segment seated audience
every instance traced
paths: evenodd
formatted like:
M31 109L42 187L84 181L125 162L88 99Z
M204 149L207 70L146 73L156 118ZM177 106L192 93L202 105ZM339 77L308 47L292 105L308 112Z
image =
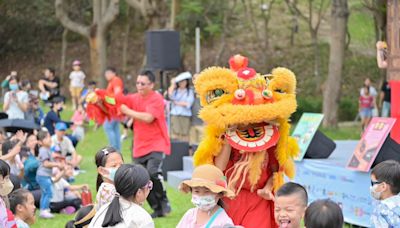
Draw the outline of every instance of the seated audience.
M371 172L371 184L370 191L372 196L376 201L371 218L371 222L373 225L373 227L400 227L400 163L396 161L392 160L387 160L380 163L373 168Z
M73 126L71 127L72 131L72 136L74 136L79 141L83 140L84 138L85 132L84 127L83 125L86 118L86 115L85 110L84 110L82 105L78 105L78 106L73 115L71 119Z
M84 228L88 227L88 226L95 215L96 211L94 205L89 205L79 209L78 212L77 212L74 220L70 220L65 226L65 228Z
M73 175L73 169L70 167L69 169L67 168L60 170L56 168L53 169L53 173L54 177L52 178L53 186L53 196L50 202L50 209L52 213L57 213L72 214L76 212L81 206L82 202L79 197L67 198L66 196L66 192L69 191L85 190L89 188L87 184L81 185L70 185L66 179ZM61 157L63 155L58 155Z
M276 223L279 227L292 228L301 228L301 221L304 216L305 211L307 207L308 201L308 196L305 188L297 183L289 182L281 186L276 193L275 198L274 211L275 211L274 215Z
M338 204L328 199L324 199L322 200L317 200L311 203L306 210L304 220L304 224L306 228L342 228L344 224L344 220L342 211Z
M36 218L35 217L35 210L36 208L34 202L34 198L32 194L32 193L25 189L19 189L9 194L10 209L13 213L15 216L15 220L18 228L29 228L29 224L31 225L35 223Z
M7 197L12 191L13 189L13 185L10 179L10 168L8 164L4 161L0 159L0 227L9 228L14 228L16 227L14 217L12 213L9 209L9 207Z
M63 122L60 117L60 113L63 109L64 104L64 100L60 97L57 97L52 99L51 108L49 112L46 115L44 119L44 127L47 129L50 134L50 135L54 135L55 131L55 127L56 123L61 122Z
M72 142L65 134L65 132L67 129L67 125L63 122L57 122L55 126L55 134L51 137L52 141L52 146L58 146L62 155L67 158L67 163L72 165L74 168L78 167L82 159L82 155L78 155Z
M142 165L123 164L116 172L114 181L116 192L114 199L109 203L103 206L97 211L95 216L90 223L89 228L106 227L124 228L129 227L154 228L154 223L150 215L142 206L144 203L152 188L152 183L148 172Z
M97 178L96 187L97 191L96 200L96 205L95 207L97 211L104 205L111 202L114 197L116 192L114 184L114 180L115 174L117 170L123 163L123 157L115 148L111 147L105 147L98 151L95 156L95 161L98 173Z
M53 98L60 96L60 79L56 76L55 75L55 69L50 67L44 70L44 78L40 79L38 82L38 86L40 90L40 98L45 101L52 101Z
M10 91L7 92L4 97L3 110L4 111L8 114L8 118L11 119L22 119L26 118L24 113L28 110L28 106L29 100L28 93L22 90L20 90L18 83L18 79L16 76L12 76L9 81L9 87Z
M181 191L186 193L191 192L192 196L192 202L195 206L195 208L189 209L182 218L176 228L197 227L211 227L228 225L234 225L231 219L224 210L222 198L227 197L234 198L234 193L230 190L227 187L226 179L221 170L212 165L203 165L195 168L193 172L192 179L190 180L183 181L179 187Z

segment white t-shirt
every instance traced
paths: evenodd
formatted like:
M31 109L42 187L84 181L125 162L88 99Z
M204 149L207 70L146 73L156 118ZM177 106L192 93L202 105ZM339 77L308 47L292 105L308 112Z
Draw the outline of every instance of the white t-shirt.
M50 202L51 202L55 203L64 201L64 190L70 186L70 184L63 178L60 179L60 180L52 184L52 189L53 195Z
M128 201L121 197L119 198L120 206L120 210L121 216L123 220L122 222L112 227L117 228L154 228L155 226L153 221L150 215L145 209L138 205L132 202ZM89 228L96 228L101 227L110 204L110 202L102 207L96 213L94 217L89 225Z
M75 152L75 149L73 145L71 140L68 137L64 136L62 141L60 142L57 137L57 135L54 135L51 137L52 141L52 146L59 146L61 150L61 154L66 157L68 157L72 156L72 153Z
M84 87L84 80L86 76L85 75L82 71L72 71L69 76L70 81L71 79L70 85L71 87L75 87L82 88Z
M15 101L11 100L9 104L9 107L7 111L5 112L8 114L8 118L11 119L24 119L24 114L23 110L20 109L18 105ZM17 99L20 103L28 103L29 101L28 93L24 91L19 91L16 93ZM5 102L9 100L12 93L14 93L13 91L9 91L5 94L4 99Z

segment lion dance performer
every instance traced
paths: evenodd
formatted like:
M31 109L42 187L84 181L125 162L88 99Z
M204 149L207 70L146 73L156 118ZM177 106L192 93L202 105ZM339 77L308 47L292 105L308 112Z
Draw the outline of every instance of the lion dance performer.
M277 227L274 221L273 193L284 183L284 175L293 178L295 170L293 159L297 154L299 149L295 139L289 136L290 125L288 122L291 114L295 111L297 106L295 93L296 83L295 75L290 70L283 68L275 68L270 75L261 75L253 69L248 67L248 59L239 55L235 55L230 60L230 69L218 67L211 67L200 73L195 82L195 88L200 97L202 108L198 116L206 122L205 135L194 156L194 162L196 166L203 164L214 164L222 170L227 177L229 188L235 192L236 196L233 200L227 198L223 200L227 205L227 213L233 220L235 224L250 228L264 228Z

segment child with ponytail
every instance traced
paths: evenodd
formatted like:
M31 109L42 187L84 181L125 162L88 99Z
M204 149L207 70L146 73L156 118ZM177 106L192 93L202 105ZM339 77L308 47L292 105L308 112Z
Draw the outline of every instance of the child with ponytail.
M114 178L117 169L123 164L123 160L122 156L115 148L111 147L104 147L96 153L95 157L95 161L97 168L98 173L96 186L97 192L95 209L98 210L102 206L107 203L111 202L115 195Z
M154 223L150 215L142 206L153 186L148 171L140 165L130 164L123 164L117 171L115 175L114 183L116 191L114 199L109 203L101 207L92 220L88 228L103 227L125 228L127 227L134 228L154 228Z

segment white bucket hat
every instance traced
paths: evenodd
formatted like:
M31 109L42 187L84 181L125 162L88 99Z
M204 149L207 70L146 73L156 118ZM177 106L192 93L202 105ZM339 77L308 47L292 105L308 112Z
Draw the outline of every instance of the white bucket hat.
M192 77L192 74L189 72L182 72L184 73L180 73L175 79L176 84L177 83L184 80L189 79L193 78Z

